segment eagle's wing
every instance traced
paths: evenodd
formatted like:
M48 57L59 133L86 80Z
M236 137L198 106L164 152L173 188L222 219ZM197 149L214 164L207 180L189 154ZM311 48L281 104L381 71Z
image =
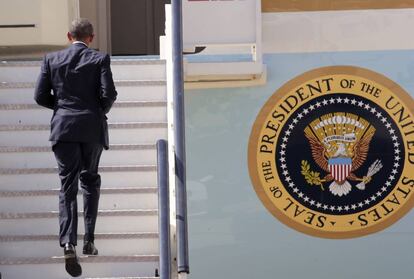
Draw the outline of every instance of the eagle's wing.
M354 149L354 156L352 159L352 167L351 171L354 171L358 169L365 161L366 160L369 148L370 141L371 141L375 131L371 131L373 132L368 133L359 141L355 144Z
M324 155L326 149L324 145L314 136L313 135L305 134L305 135L309 141L313 158L315 161L319 166L321 168L327 172L329 172L328 162L325 156Z

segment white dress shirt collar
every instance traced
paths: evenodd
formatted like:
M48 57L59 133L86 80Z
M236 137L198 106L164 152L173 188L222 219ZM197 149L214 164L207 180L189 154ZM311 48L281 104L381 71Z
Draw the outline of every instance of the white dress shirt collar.
M89 46L85 43L81 41L75 41L71 43L74 44L82 44L88 47Z

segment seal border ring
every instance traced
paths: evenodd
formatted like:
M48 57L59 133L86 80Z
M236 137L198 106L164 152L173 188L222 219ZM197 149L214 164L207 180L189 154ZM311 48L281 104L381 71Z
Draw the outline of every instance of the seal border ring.
M382 230L394 224L409 212L414 205L414 197L410 197L393 215L392 217L371 226L357 230L338 232L317 230L294 221L277 208L266 194L263 186L260 180L257 165L257 152L259 141L257 140L260 134L264 121L274 107L275 103L279 102L286 94L291 89L313 79L324 76L346 74L353 75L371 80L387 88L400 99L405 104L412 116L414 109L414 101L408 93L399 85L387 77L381 74L368 69L355 66L328 66L314 69L294 77L285 83L270 96L259 112L253 124L248 143L248 149L247 160L250 178L254 189L261 202L270 213L280 221L287 226L305 234L322 238L337 239L347 239L365 236Z

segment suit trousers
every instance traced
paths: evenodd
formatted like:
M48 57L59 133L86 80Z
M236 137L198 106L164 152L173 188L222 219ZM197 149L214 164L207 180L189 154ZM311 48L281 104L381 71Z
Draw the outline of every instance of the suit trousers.
M98 171L99 162L103 148L102 144L93 143L67 142L58 141L53 144L52 149L55 155L58 167L59 175L61 182L61 189L59 195L59 226L60 224L59 241L62 248L65 243L71 243L76 246L77 242L78 211L77 202L78 184L80 179L83 196L84 221L85 229L84 241L94 241L94 235L95 227L98 211L101 181Z

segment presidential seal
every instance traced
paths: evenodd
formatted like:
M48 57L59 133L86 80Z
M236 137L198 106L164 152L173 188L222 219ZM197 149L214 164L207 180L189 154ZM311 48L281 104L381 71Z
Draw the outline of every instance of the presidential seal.
M249 170L255 191L262 202L273 215L287 225L306 234L329 238L345 238L358 237L379 231L394 223L410 210L414 202L412 191L414 187L414 103L410 96L398 85L384 76L366 69L347 66L335 66L312 70L288 82L273 94L261 110L254 124L250 137L248 155Z

